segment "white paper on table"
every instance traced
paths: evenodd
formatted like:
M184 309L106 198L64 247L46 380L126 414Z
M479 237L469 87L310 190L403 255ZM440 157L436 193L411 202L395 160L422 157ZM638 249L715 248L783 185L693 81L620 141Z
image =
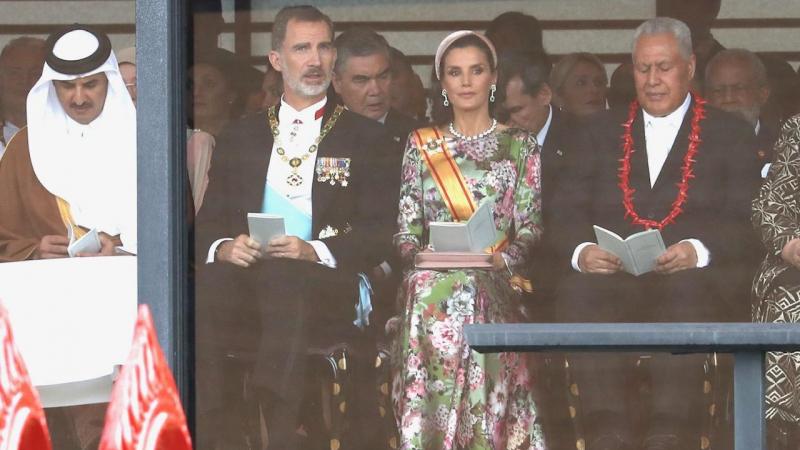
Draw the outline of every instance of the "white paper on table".
M0 264L0 300L8 311L16 344L24 360L35 386L48 386L103 379L112 375L115 365L124 364L130 350L137 311L136 257L130 256L92 257L28 261Z

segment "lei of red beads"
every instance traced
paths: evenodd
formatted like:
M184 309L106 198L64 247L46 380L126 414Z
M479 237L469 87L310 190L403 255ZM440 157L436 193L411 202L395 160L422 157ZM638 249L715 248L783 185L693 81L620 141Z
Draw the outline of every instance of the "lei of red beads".
M693 94L694 100L688 149L684 157L681 172L681 179L678 185L678 193L670 211L663 219L659 221L644 219L637 214L633 203L634 189L630 187L631 155L635 151L632 133L632 125L640 107L639 103L635 100L630 104L628 120L621 126L625 129L622 137L623 149L623 156L619 173L619 187L622 191L626 219L630 218L634 225L640 225L648 229L656 228L660 230L672 223L683 212L682 207L688 198L689 181L694 177L693 171L694 157L698 151L698 147L701 142L700 134L701 130L700 125L701 120L705 118L705 99Z

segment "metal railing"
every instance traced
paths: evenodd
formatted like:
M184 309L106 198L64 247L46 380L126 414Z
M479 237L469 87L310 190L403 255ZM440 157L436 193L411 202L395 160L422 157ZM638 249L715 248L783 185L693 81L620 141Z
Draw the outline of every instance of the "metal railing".
M563 351L633 351L687 353L704 353L709 352L730 353L734 354L734 428L735 450L766 450L764 411L764 361L766 351L800 351L800 326L793 324L713 323L662 323L582 324L494 324L466 325L465 330L466 338L471 348L481 353Z

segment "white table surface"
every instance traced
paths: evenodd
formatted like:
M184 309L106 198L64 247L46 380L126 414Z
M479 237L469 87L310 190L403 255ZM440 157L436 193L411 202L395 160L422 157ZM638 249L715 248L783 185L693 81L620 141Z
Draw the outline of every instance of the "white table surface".
M42 402L46 406L56 406L107 401L114 367L125 362L130 348L137 311L136 256L117 256L29 261L0 264L0 299L9 313L16 344L28 369L33 383L39 390Z

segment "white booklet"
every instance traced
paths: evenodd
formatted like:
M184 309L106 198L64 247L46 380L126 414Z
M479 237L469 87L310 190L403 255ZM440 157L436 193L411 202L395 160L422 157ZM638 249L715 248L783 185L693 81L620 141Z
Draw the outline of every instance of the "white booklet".
M249 232L250 237L257 241L263 247L274 237L285 234L284 218L279 215L259 213L248 213L247 216Z
M497 241L497 234L492 209L489 203L485 203L476 210L467 222L430 222L429 227L430 233L429 241L435 252L482 252Z
M633 234L624 239L615 233L599 226L593 225L599 247L619 257L622 262L625 271L637 276L652 271L656 265L656 260L666 249L659 229L651 229Z
M97 230L94 228L89 231L80 238L76 240L72 227L68 227L68 233L69 243L67 251L70 257L76 257L79 253L94 254L99 253L102 248Z

